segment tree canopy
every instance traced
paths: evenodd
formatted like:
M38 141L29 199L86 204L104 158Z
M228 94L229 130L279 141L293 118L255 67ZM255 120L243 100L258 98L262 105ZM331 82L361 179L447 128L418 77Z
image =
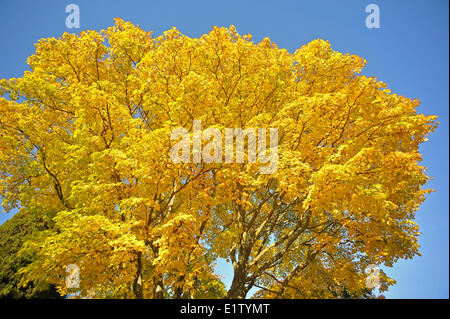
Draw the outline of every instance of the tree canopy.
M28 241L22 253L33 253L37 259L21 270L25 280L43 278L57 285L61 295L68 292L64 282L66 265L75 264L80 268L80 296L130 298L245 298L252 287L260 288L256 298L333 298L341 296L362 296L367 293L365 269L370 265L392 266L399 258L411 258L419 253L418 234L415 213L428 191L422 187L427 180L418 147L436 126L435 117L416 113L419 101L392 93L382 81L361 74L366 61L360 57L334 51L326 40L315 40L290 53L267 38L255 43L250 35L239 35L234 27L217 27L198 38L187 37L174 28L157 37L128 22L116 18L114 26L100 31L83 31L78 35L65 33L59 38L42 39L36 45L36 51L27 61L31 69L20 78L2 79L0 84L0 189L4 209L19 207L24 212L55 211L54 227ZM260 174L260 162L228 163L174 163L171 159L171 132L180 126L192 133L193 120L201 120L203 128L278 128L278 167L272 174ZM213 270L218 257L232 262L234 273L231 287L225 293L223 283ZM395 282L381 272L381 291Z

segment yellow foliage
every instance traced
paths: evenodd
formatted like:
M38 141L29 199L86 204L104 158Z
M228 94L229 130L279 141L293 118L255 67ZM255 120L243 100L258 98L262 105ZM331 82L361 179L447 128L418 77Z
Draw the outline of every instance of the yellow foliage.
M4 208L8 210L19 206L26 210L57 211L55 230L44 234L25 247L37 254L38 260L22 271L28 278L46 277L64 292L65 266L76 263L80 268L81 280L78 296L95 297L130 297L209 296L202 289L222 290L214 271L214 261L218 256L231 260L236 275L228 295L242 298L254 284L269 290L259 292L261 297L336 297L336 289L345 288L347 293L360 295L364 289L364 267L370 264L390 266L400 258L411 258L418 253L418 229L413 218L427 191L421 188L427 180L418 147L436 126L435 117L416 113L417 101L391 93L381 81L360 74L366 61L357 56L335 52L326 40L314 40L291 54L266 38L255 44L250 35L240 36L234 27L213 29L199 38L189 38L174 28L157 37L117 18L114 26L100 32L88 31L40 40L28 62L31 69L21 77L0 81L0 190ZM279 167L273 174L259 175L258 163L174 163L170 160L171 130L181 126L191 131L193 120L202 120L202 127L233 128L278 128ZM382 275L383 288L393 281Z

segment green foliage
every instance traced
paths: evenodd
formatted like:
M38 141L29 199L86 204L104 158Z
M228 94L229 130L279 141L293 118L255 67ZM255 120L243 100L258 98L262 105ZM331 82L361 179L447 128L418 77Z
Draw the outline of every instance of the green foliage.
M40 215L27 212L19 212L10 219L0 226L0 298L63 298L57 291L54 285L52 285L42 280L36 280L28 282L25 286L19 284L20 280L19 269L31 263L36 258L32 255L17 255L18 251L22 248L24 241L41 231L47 230L52 227L50 220L45 216Z

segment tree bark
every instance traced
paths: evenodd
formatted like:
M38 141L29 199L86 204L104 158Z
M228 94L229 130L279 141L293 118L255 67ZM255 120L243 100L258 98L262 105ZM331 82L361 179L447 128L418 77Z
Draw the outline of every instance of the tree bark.
M133 283L133 291L136 299L143 299L142 276L142 268L143 270L142 263L142 252L138 252L137 255L137 268L135 277Z
M234 274L232 283L230 288L227 294L227 298L230 299L245 299L247 292L247 290L245 286L246 278L246 273L242 266L237 266L234 270Z
M154 292L153 290L154 299L164 299L164 294L163 283L162 279L158 279L154 281Z
M184 275L180 276L179 275L177 282L178 286L175 290L175 299L182 299L183 297L183 281L185 277Z

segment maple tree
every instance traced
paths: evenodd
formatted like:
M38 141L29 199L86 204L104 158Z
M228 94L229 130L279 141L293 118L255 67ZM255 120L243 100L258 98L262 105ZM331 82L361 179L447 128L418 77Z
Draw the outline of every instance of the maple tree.
M435 117L416 113L417 101L391 93L382 81L360 74L366 61L358 56L334 52L327 41L315 40L292 53L278 47L267 38L256 44L250 35L240 36L233 26L226 28L214 27L210 33L191 39L174 28L157 37L128 22L116 18L114 26L102 31L83 31L78 35L65 33L59 38L42 39L36 45L36 52L27 61L31 69L20 78L4 79L0 82L0 191L5 210L55 212L55 227L41 232L25 244L24 253L34 252L37 259L21 270L25 281L40 278L57 285L61 294L71 293L64 284L66 265L79 265L81 281L77 296L129 298L245 298L252 287L260 288L254 296L264 298L328 298L367 295L365 268L372 264L391 266L400 258L411 258L418 254L418 227L413 218L428 191L422 188L427 180L418 147L436 126ZM277 170L271 174L260 174L261 163L175 163L169 158L173 142L169 136L175 128L182 127L192 132L193 120L202 120L202 127L229 128L278 128L278 157ZM233 264L234 274L230 289L226 293L220 278L213 271L217 258L225 258ZM381 271L381 291L395 282Z

